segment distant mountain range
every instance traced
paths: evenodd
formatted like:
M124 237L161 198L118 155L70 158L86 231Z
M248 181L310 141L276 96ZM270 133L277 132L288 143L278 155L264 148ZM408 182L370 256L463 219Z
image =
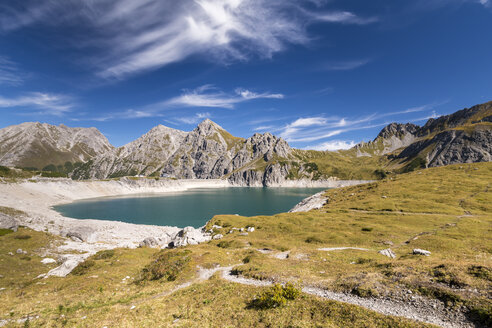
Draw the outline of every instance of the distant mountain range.
M393 123L384 128L372 142L358 144L350 150L331 152L308 151L290 148L286 141L269 133L255 135L246 139L235 137L211 120L202 121L192 132L186 132L159 125L129 144L116 148L95 128L73 128L37 123L25 123L0 129L0 165L51 170L63 170L75 179L101 179L137 175L161 177L197 179L226 178L234 183L244 185L273 185L289 179L294 180L302 178L316 180L335 176L345 179L369 179L384 176L387 171L402 172L424 167L462 163L492 161L492 102L461 110L453 114L429 120L422 127L409 123L405 124Z

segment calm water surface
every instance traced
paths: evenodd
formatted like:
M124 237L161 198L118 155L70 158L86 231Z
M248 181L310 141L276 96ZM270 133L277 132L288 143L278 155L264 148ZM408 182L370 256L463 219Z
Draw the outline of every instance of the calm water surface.
M65 216L80 219L95 219L127 222L132 223L183 227L188 226L199 227L204 225L209 219L218 214L238 214L243 216L270 215L288 211L303 199L327 188L222 188L220 189L195 189L181 192L161 194L148 194L134 195L127 197L111 197L83 200L64 205L57 206L53 208Z

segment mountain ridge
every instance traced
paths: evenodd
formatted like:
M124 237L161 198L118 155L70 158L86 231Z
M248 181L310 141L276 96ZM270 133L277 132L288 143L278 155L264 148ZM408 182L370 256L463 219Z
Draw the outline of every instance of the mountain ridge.
M315 180L337 177L347 179L366 179L384 176L383 171L406 171L421 167L439 166L457 163L492 161L492 101L458 111L435 119L431 118L422 126L409 123L391 123L384 127L373 141L360 143L351 149L334 152L322 151L308 151L291 148L286 141L267 132L263 134L256 133L247 139L233 136L218 124L208 119L201 122L191 131L186 132L159 124L135 140L117 148L111 146L105 137L95 128L70 128L63 125L55 126L46 123L30 122L8 127L0 130L0 165L15 166L40 162L46 164L47 160L39 160L44 156L57 159L59 165L64 160L83 162L69 174L74 179L102 179L126 176L146 176L194 179L228 179L234 184L254 186L274 185L286 180L310 179ZM17 150L17 157L7 155L10 146Z

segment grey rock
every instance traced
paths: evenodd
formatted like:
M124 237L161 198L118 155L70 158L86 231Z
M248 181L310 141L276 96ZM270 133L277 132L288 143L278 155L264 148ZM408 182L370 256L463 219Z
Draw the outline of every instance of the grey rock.
M214 241L215 240L218 240L223 238L223 235L221 234L217 234L213 236Z
M255 228L253 227L248 227L247 230L249 232L254 232L255 230Z
M44 123L30 122L7 127L0 130L0 165L8 166L31 167L36 167L40 169L49 164L60 165L64 165L66 161L73 162L86 162L96 156L105 153L113 148L106 138L95 128L71 128L63 125L57 126Z
M89 226L75 226L77 227L72 227L70 231L68 231L62 232L62 236L64 236L68 238L70 238L74 241L83 242L91 241L90 240L92 236L96 231L95 229Z
M0 229L7 229L11 230L16 231L18 230L19 224L17 220L12 217L2 213L0 213Z
M19 249L16 250L16 253L18 254L22 254L25 252L23 250L19 248Z
M141 242L140 242L139 246L142 247L147 247L154 248L159 246L159 244L156 238L152 237L147 237Z
M415 255L419 255L430 256L431 252L426 250L420 249L413 249L413 254Z
M178 232L174 238L169 242L168 247L172 248L177 247L183 247L189 245L194 245L205 242L211 240L211 236L203 232L202 230L191 227L186 227Z
M380 250L378 253L382 255L386 256L393 259L396 258L396 255L391 249L387 248L389 249Z

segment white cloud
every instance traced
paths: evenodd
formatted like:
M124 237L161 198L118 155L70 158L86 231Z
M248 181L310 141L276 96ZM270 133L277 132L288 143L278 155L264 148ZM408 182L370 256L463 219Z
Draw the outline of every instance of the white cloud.
M369 59L364 59L360 60L348 61L338 62L328 63L322 66L322 69L330 71L342 71L353 70L357 68L361 67L371 62L371 60Z
M281 1L259 0L111 0L86 1L82 0L47 1L24 0L22 6L0 5L0 30L11 31L38 23L44 23L56 26L82 26L80 34L72 33L71 37L74 44L100 50L95 63L99 70L99 75L106 78L120 78L143 71L156 69L169 64L181 61L193 55L200 54L219 62L242 61L253 57L270 58L273 54L283 50L290 44L307 44L311 39L306 30L311 23L366 24L374 22L376 18L362 18L353 13L344 11L324 12L320 8L315 12L308 9L311 0L285 0Z
M271 125L265 125L263 126L259 126L254 128L253 131L268 132L266 131L271 132L274 128L275 130L275 126Z
M376 17L363 18L358 16L353 13L345 11L335 12L316 14L314 16L317 20L326 22L335 23L351 24L364 25L374 23L378 21L378 18Z
M310 150L329 151L344 150L349 149L355 146L357 144L353 141L345 141L335 140L333 141L329 141L321 143L316 145L310 146L305 147L304 149Z
M56 115L61 115L66 112L69 112L74 106L70 97L63 95L36 92L32 92L15 98L8 98L0 96L0 108L20 108L28 110L42 110L42 113Z
M282 99L284 96L280 94L264 92L265 93L256 93L242 88L238 88L232 93L227 93L211 85L205 85L192 90L184 90L180 96L175 97L158 102L146 105L136 109L129 109L124 111L109 113L99 117L88 118L87 120L100 121L106 121L112 119L128 119L158 117L162 117L164 112L168 112L179 109L189 107L216 108L234 109L237 104L258 99ZM198 113L192 117L178 117L173 120L187 124L193 124L202 118L211 117L210 113Z
M195 115L186 117L180 117L173 119L176 121L186 124L196 124L203 120L203 119L210 118L211 116L211 114L207 112L203 113L196 113Z
M186 90L179 96L160 103L165 106L202 107L222 108L233 109L236 104L256 99L281 99L285 96L281 94L263 93L257 93L244 89L237 88L233 94L226 93L210 85L205 85L193 90Z
M4 85L17 86L23 84L25 77L26 79L26 74L20 71L17 65L12 61L6 57L0 55L0 85Z
M491 1L489 0L479 0L480 4L481 4L486 7L490 6L491 5Z

